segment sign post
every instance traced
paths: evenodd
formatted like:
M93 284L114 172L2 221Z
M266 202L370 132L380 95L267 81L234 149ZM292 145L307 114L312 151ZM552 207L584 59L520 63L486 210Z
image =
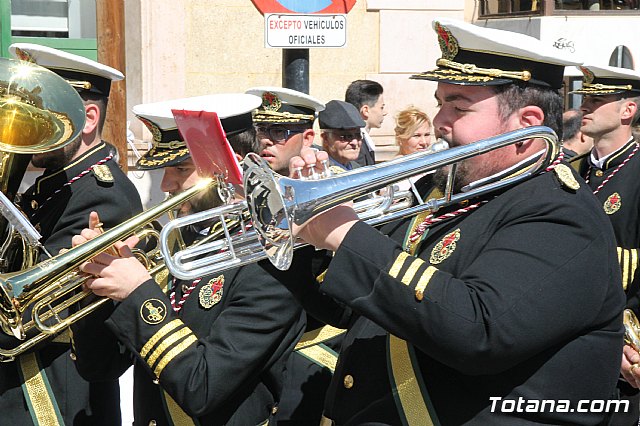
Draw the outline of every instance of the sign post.
M326 47L344 47L346 43L346 32L347 26L346 15L355 4L356 0L252 0L257 9L265 16L265 47L283 48L283 69L282 86L305 93L309 94L309 48Z

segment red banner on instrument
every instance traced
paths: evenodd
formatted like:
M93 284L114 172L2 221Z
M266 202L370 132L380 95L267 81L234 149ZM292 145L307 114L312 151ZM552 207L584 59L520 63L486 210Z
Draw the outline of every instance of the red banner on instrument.
M178 128L189 149L191 156L200 176L205 177L212 177L216 175L222 175L227 183L242 185L242 172L234 152L229 144L217 113L206 111L172 110Z

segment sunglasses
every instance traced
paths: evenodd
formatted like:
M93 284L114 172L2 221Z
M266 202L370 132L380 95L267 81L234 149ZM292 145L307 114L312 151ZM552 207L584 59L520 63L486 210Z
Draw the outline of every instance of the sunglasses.
M358 130L358 131L347 132L343 131L328 130L325 132L332 134L336 139L344 142L351 142L352 140L356 140L361 141L363 138L362 132Z
M296 134L302 133L307 129L290 129L283 126L276 125L272 126L256 126L256 130L259 135L266 136L272 141L276 143L285 143L287 139Z

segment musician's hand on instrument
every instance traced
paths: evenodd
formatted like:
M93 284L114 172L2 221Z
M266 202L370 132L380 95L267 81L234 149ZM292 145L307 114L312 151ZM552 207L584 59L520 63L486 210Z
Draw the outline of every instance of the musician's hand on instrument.
M89 217L89 223L88 228L91 230L98 230L98 228L101 228L102 224L99 217L98 213L94 211L91 211Z
M625 380L634 388L640 388L640 353L628 345L624 345L623 350L621 368L621 373Z
M76 235L72 237L72 247L75 247L88 241L94 238L101 233L101 229L102 223L101 223L97 212L91 211L89 218L88 228L83 229L80 235Z
M318 248L336 251L350 228L358 221L358 217L350 206L352 202L336 207L315 217L302 228L297 228L294 224L294 233L306 242ZM322 177L327 171L325 166L329 156L326 152L304 146L299 157L293 157L290 161L290 178L309 178Z
M321 214L316 216L303 227L298 229L294 225L294 233L304 241L320 249L326 249L336 251L342 242L346 234L359 219L353 209L346 205L340 205Z
M289 164L290 177L295 178L307 178L311 179L324 176L326 172L326 163L328 160L328 153L309 147L303 147L299 156L291 158Z
M151 276L144 265L137 260L131 251L129 244L134 245L138 242L137 237L133 236L122 242L118 242L114 245L120 256L114 256L107 253L101 253L94 257L92 261L81 266L82 271L96 277L86 281L85 286L99 296L105 296L117 301L122 301L133 291L144 282L151 278Z

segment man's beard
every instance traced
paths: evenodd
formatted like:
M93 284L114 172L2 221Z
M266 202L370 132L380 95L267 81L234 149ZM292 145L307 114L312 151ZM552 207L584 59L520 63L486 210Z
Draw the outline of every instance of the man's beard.
M175 217L183 217L214 208L222 204L222 200L218 194L217 187L207 189L205 193L198 194L186 202L181 205L175 213ZM210 228L219 220L218 216L212 218L191 224L181 230L183 241L188 245L202 237L202 231Z
M222 204L222 201L218 193L217 187L214 186L207 189L206 192L196 195L180 207L177 216L181 217L207 210L218 206Z
M49 152L34 154L31 161L34 166L40 168L44 168L48 170L58 170L68 165L77 153L82 143L81 138L78 138L62 148Z
M453 194L460 193L463 187L470 183L469 176L469 172L467 167L465 167L465 162L463 161L458 163L453 183ZM446 166L438 169L436 171L433 178L433 185L444 194L448 180L449 172L451 166Z

